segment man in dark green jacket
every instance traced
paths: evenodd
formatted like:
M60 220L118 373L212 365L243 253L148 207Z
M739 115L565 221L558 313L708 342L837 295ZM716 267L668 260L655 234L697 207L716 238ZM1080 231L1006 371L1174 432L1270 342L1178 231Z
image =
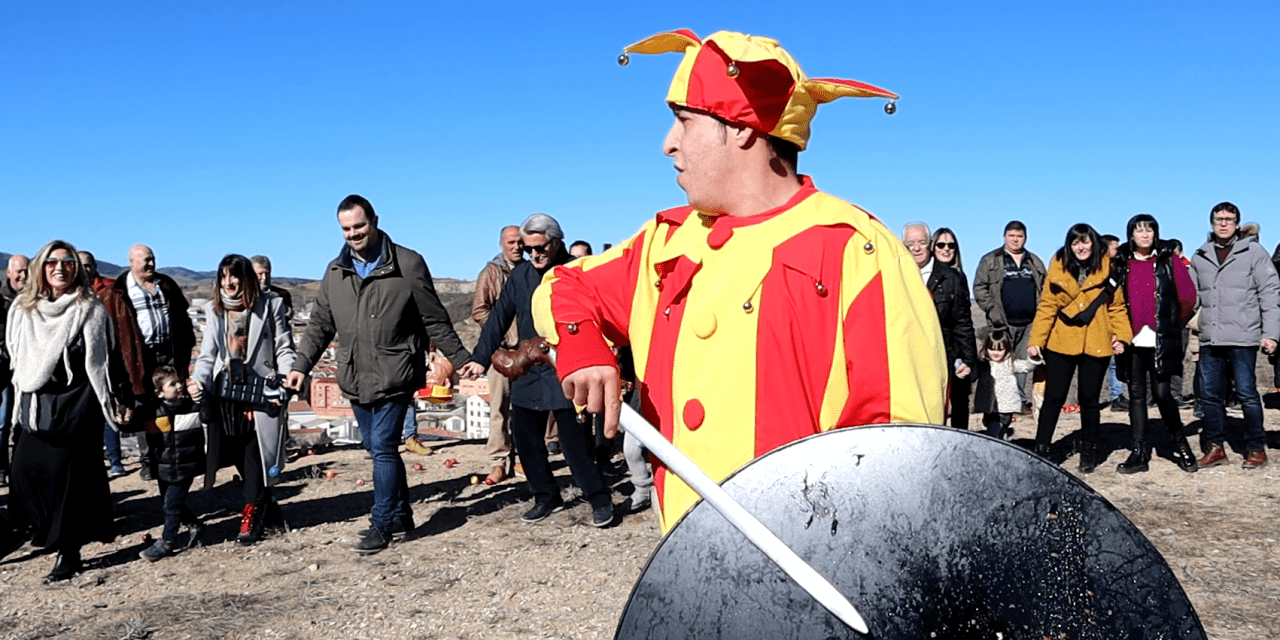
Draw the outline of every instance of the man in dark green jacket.
M296 391L331 341L337 335L337 383L351 404L362 433L362 441L374 460L374 500L370 528L362 532L354 550L360 553L375 553L387 547L394 533L409 532L414 528L404 465L398 450L405 416L414 393L426 384L426 352L433 342L458 368L470 360L435 289L426 263L420 254L392 242L377 226L378 219L370 202L359 195L350 195L338 205L337 216L346 243L338 257L329 264L286 385Z
M1030 330L1047 272L1043 262L1033 253L1025 249L1026 227L1021 221L1013 220L1006 224L1004 232L1004 244L980 258L973 286L974 300L985 313L989 329L1006 329L1014 345L1014 355L1018 358L1026 359ZM1030 404L1026 389L1026 374L1016 374L1024 403L1024 415L1030 415Z

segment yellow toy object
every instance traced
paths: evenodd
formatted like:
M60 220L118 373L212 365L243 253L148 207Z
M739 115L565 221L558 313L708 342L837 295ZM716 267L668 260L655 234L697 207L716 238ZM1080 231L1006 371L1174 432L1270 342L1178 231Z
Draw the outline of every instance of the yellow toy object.
M433 404L444 404L452 401L453 397L450 380L454 373L454 368L451 362L442 356L434 353L429 361L425 388L419 393L419 397L423 397Z
M649 54L683 52L684 56L671 83L667 97L669 103L707 113L793 143L803 151L810 135L809 126L818 105L843 97L878 97L890 99L884 109L889 115L895 112L898 95L881 88L858 81L832 78L808 78L790 54L773 39L720 30L703 40L686 28L657 34L626 47L618 59L619 65L628 65L630 53Z

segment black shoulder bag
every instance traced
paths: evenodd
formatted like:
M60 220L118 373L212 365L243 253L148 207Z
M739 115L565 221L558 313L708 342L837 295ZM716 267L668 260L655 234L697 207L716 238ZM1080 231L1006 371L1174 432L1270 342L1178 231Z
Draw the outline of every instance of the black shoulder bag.
M1119 286L1116 278L1109 274L1106 280L1101 284L1082 291L1081 295L1100 286L1103 290L1089 306L1074 316L1069 316L1060 310L1057 315L1058 320L1070 326L1083 327L1090 324L1096 313L1103 305L1109 303Z

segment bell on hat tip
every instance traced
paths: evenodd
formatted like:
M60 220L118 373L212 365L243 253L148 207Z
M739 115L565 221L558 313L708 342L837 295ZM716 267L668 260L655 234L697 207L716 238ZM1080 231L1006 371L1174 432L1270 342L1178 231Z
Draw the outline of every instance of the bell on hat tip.
M892 115L896 112L896 100L890 100L884 107L885 114Z
M728 77L733 78L737 77L739 75L740 71L739 67L734 63L730 63L726 69L726 73Z
M627 66L629 63L629 55L624 52L618 56L617 61L620 66Z

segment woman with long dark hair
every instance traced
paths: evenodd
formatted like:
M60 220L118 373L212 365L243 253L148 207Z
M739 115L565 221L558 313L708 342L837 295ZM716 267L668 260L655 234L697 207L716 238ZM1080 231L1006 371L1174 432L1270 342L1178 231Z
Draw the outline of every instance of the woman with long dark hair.
M952 230L946 227L942 227L933 232L931 239L931 244L935 260L940 264L946 265L959 272L967 289L968 281L963 270L960 247L958 243L958 238Z
M1196 307L1196 291L1186 266L1174 255L1171 247L1159 238L1159 223L1150 214L1137 214L1127 224L1127 242L1118 249L1117 262L1125 276L1124 288L1134 338L1130 349L1117 358L1117 372L1122 382L1127 382L1129 390L1129 412L1132 431L1131 454L1116 468L1119 473L1128 474L1148 471L1152 448L1145 432L1148 416L1147 400L1148 378L1155 377L1155 399L1163 422L1174 442L1174 461L1186 472L1197 471L1196 457L1185 436L1177 402L1171 391L1171 378L1182 372L1183 348L1183 329Z
M283 301L272 292L261 289L249 258L231 253L223 258L217 269L216 291L206 312L201 351L188 386L192 400L204 401L209 425L205 489L212 488L217 469L234 464L243 480L244 506L237 543L249 546L262 538L266 521L280 519L279 508L272 499L270 486L275 484L285 462L284 440L287 422L286 408L248 400L241 390L268 379L284 380L296 357Z
M44 246L30 263L28 282L9 310L6 338L12 356L14 395L13 423L22 430L14 455L8 509L15 528L5 533L0 552L2 558L26 541L58 551L53 568L44 581L65 580L81 570L81 546L94 541L107 542L114 540L114 524L107 473L102 461L104 441L103 420L113 429L130 418L124 408L132 401L122 383L126 379L121 364L114 358L112 329L106 313L93 291L73 245L57 239Z
M1063 247L1057 251L1051 263L1032 327L1028 350L1029 355L1043 357L1046 368L1045 399L1040 411L1036 441L1037 452L1047 456L1055 428L1074 375L1079 372L1077 390L1081 408L1081 428L1078 445L1080 473L1092 473L1100 461L1097 456L1097 434L1100 418L1099 398L1111 355L1122 353L1133 337L1123 293L1100 235L1089 225L1080 222L1069 229Z
M930 242L935 263L949 267L959 275L963 299L959 304L965 308L954 311L971 317L967 324L972 327L970 300L968 294L970 287L962 266L960 249L957 237L951 229L944 227L935 230L931 237ZM949 386L950 400L950 423L952 427L967 430L969 426L971 393L973 376L969 375L961 377L956 375L953 370L950 376ZM952 340L973 339L973 348L976 355L977 342L970 328L967 334L957 333ZM971 353L962 345L954 345L949 349L957 353ZM973 363L977 364L976 357Z

